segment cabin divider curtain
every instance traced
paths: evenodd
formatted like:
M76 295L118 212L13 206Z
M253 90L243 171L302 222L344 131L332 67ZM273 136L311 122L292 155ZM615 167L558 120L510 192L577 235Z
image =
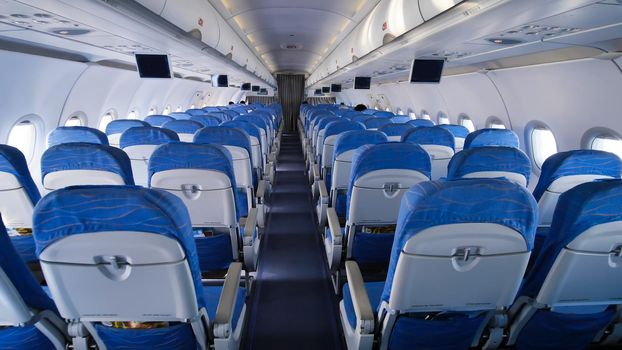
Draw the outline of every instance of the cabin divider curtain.
M304 97L304 87L305 79L304 75L284 74L278 74L277 77L279 97L283 110L284 127L286 132L294 132L297 124L296 122L298 118L301 103Z

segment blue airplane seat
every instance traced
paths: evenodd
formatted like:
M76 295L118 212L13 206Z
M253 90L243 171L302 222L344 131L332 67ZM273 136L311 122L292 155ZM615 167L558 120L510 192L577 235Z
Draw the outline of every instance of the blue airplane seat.
M447 180L452 180L464 178L498 178L503 177L525 187L528 185L531 173L531 162L527 155L519 149L511 147L493 146L467 149L457 153L453 156L448 166Z
M477 130L468 134L465 140L463 149L467 149L476 147L491 146L501 146L519 148L520 145L518 135L513 131L509 129L504 129L486 128Z
M446 177L448 164L455 153L455 139L452 133L443 128L435 127L426 127L422 128L416 128L405 133L402 138L402 142L408 142L417 144L427 151L432 161L432 179L435 180Z
M47 148L63 143L80 142L109 145L109 140L105 133L97 129L81 126L61 126L53 130L47 137Z
M381 126L378 130L386 134L389 141L396 142L401 142L401 137L409 131L416 128L410 124L406 123L392 123Z
M164 124L162 127L169 130L176 132L181 142L193 142L194 135L199 129L204 128L202 124L198 122L190 120L174 120Z
M433 127L436 125L435 124L432 120L426 119L414 119L409 121L406 123L413 125L413 126L418 128L423 127Z
M168 122L175 120L176 119L172 117L167 115L150 115L145 118L144 121L150 125L156 127L161 127Z
M116 119L107 124L106 129L106 134L108 138L110 146L119 147L120 142L120 138L123 133L130 128L135 127L150 126L148 123L141 120L131 119Z

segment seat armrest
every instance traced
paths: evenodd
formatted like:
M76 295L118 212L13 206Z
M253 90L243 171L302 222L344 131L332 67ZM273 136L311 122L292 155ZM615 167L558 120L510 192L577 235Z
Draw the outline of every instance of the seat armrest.
M245 246L252 245L255 238L255 233L257 225L257 218L258 212L257 208L250 208L248 214L245 225L243 240L243 245Z
M218 305L214 319L213 333L216 338L228 338L232 331L232 319L234 315L234 310L241 278L242 264L237 262L235 262L230 264L229 268L227 272L222 291L219 300Z
M351 298L354 308L357 321L357 330L362 334L371 334L374 330L374 313L372 309L361 272L358 265L355 261L346 261L345 265L348 284Z
M266 180L260 180L258 183L256 194L257 203L263 203L265 195L266 189Z
M313 179L316 181L321 179L321 172L318 164L316 163L315 163L312 165Z
M328 226L331 232L333 243L335 245L342 245L342 234L338 216L334 208L327 208L327 218Z
M329 194L326 187L324 180L320 180L319 182L318 180L318 187L320 199L321 202L322 200L322 203L328 203L329 198Z

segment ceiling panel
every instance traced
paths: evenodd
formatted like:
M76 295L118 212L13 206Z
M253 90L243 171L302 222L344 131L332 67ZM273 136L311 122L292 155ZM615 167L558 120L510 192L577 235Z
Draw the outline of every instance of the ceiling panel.
M237 0L209 0L235 30L238 34L273 73L280 71L295 71L311 73L316 67L377 4L381 0L265 0L259 1Z

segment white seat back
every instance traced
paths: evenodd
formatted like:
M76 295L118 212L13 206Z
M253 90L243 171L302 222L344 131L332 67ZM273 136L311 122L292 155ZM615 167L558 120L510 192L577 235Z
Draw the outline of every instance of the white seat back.
M10 228L32 228L32 223L33 205L24 188L17 178L13 174L0 172L0 211L4 224Z
M66 170L53 172L46 175L43 182L44 188L48 191L53 191L70 186L85 185L125 185L125 181L119 174L107 171L95 170L81 169L79 170Z
M427 145L423 144L425 145L420 145L429 155L431 159L432 173L432 180L436 180L447 176L447 167L450 161L454 154L454 150L450 147L441 145Z
M123 149L131 160L131 165L135 184L140 186L147 187L148 183L148 166L149 160L154 151L159 145L133 145L135 146L130 146Z

